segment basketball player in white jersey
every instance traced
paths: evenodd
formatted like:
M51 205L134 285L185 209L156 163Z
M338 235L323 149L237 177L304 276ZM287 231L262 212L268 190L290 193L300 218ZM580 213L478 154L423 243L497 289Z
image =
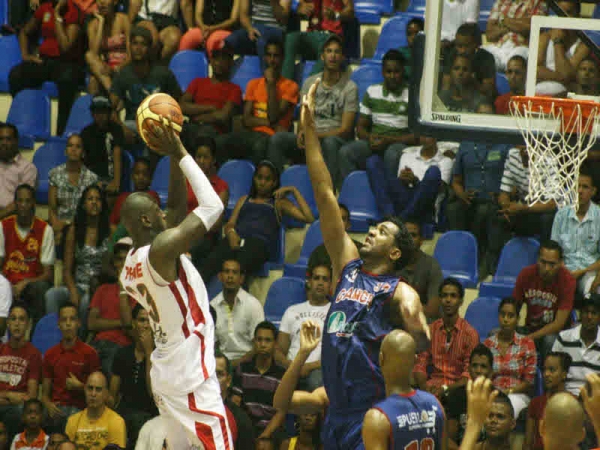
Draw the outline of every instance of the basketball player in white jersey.
M169 203L176 203L185 197L185 186L181 173L185 175L200 205L178 225L174 227L177 214L163 213L153 199L145 193L133 193L126 199L122 211L122 221L133 241L133 245L127 257L120 279L123 289L148 311L156 346L151 358L151 376L152 390L161 415L169 421L167 442L170 450L184 450L192 448L223 450L233 450L231 435L215 372L214 343L214 325L210 312L206 288L199 274L185 254L213 225L223 212L224 206L209 181L168 125L157 125L145 135L151 146L171 156L171 172L169 184Z

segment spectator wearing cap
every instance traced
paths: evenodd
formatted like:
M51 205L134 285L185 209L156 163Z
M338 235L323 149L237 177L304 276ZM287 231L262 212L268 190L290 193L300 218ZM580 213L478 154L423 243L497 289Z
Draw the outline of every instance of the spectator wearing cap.
M587 375L591 373L596 373L600 372L600 294L594 293L584 300L581 309L581 313L580 317L581 323L573 328L560 332L552 348L552 352L565 352L571 356L572 363L569 369L566 384L566 389L574 395L578 396L581 388L585 384Z
M191 81L181 99L180 103L183 114L190 116L189 129L194 137L200 134L215 137L231 131L232 119L235 113L241 112L242 94L240 87L230 81L231 71L233 64L233 55L229 49L225 48L212 51L210 58L212 73L211 77L198 77Z
M181 95L181 89L174 75L166 66L157 64L152 60L150 52L153 40L151 32L145 28L138 26L131 29L130 38L130 44L131 62L120 69L113 79L110 95L110 99L114 109L119 112L125 108L125 122L118 122L122 127L127 144L141 143L137 132L136 117L137 108L147 96L156 93L166 93L179 102ZM157 154L152 152L151 154L157 162L159 158Z
M121 186L122 164L122 149L124 145L124 135L121 127L111 119L112 105L107 97L98 96L93 98L90 108L94 122L83 129L81 135L83 146L87 150L84 155L84 163L86 167L96 174L107 193L109 199L119 194Z
M120 292L119 284L116 279L115 282L101 284L95 292L91 301L88 318L88 330L96 333L95 337L91 344L97 351L100 358L103 372L108 376L111 372L114 358L119 349L130 344L132 340L125 334L124 327L125 321L122 320L120 311L121 295L128 297ZM113 247L112 265L117 276L122 271L127 254L131 246L119 242ZM129 297L130 307L134 306L135 302Z
M16 213L16 209L14 201L14 197L17 187L22 184L27 184L35 188L37 181L37 168L20 154L18 145L19 137L18 129L14 125L6 123L0 123L0 219Z
M53 281L53 267L55 259L54 233L49 223L35 216L36 202L34 188L27 184L23 184L18 187L15 193L16 214L0 221L0 264L2 268L2 274L11 282L13 298L20 299L26 303L32 311L32 316L34 324L45 314L43 299L45 292L50 288Z

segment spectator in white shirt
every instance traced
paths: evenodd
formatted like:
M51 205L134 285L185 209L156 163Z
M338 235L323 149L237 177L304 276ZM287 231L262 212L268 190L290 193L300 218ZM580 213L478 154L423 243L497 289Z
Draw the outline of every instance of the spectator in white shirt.
M600 294L591 294L589 298L584 299L581 311L581 324L573 328L560 332L552 347L552 352L564 352L570 355L572 359L572 363L569 369L566 384L566 389L575 396L579 396L581 387L585 384L587 375L591 373L600 373Z
M441 38L443 45L447 42L449 45L454 39L457 31L460 26L465 23L473 23L477 24L479 20L480 8L480 4L479 0L444 0L443 5L441 33Z
M405 220L412 218L419 218L422 223L434 222L435 206L443 191L444 185L449 184L452 170L453 161L445 155L445 150L439 147L435 138L420 136L420 146L404 148L400 161L397 178L392 178L384 168L381 158L371 157L367 160L367 174L380 212L384 215L396 215Z
M283 366L288 367L294 359L300 348L300 332L302 325L308 319L318 324L320 329L324 329L324 322L330 307L329 295L331 286L331 268L323 264L308 268L306 283L306 302L290 306L283 315L277 339L277 345L286 359L281 362ZM321 367L321 342L317 347L313 350L303 367L301 373L304 389L312 392L316 388L323 385Z
M7 320L12 302L12 287L9 281L2 275L0 275L0 339L3 343L8 341L8 334L6 331Z
M264 310L260 301L247 292L241 287L244 281L244 276L239 261L230 258L223 262L222 269L218 276L223 286L223 291L216 296L210 303L217 313L216 330L216 336L220 349L230 360L233 366L237 366L243 357L252 352L255 326L264 321Z

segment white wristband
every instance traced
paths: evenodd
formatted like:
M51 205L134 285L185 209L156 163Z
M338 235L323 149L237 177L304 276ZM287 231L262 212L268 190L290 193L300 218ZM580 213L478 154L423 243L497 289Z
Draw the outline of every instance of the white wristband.
M199 205L193 212L201 219L204 224L207 231L211 229L221 215L224 209L223 204L220 198L216 193L203 171L199 168L195 161L190 155L187 155L180 160L179 165L182 171L189 183L195 196L198 201Z

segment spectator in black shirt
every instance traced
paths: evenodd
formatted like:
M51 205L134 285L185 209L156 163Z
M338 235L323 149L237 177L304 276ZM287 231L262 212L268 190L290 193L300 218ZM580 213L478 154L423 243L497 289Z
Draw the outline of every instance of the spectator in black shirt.
M119 194L122 171L122 150L124 143L124 135L121 126L111 120L112 106L108 98L101 96L96 96L89 107L95 121L83 129L80 135L82 139L84 148L88 149L84 156L84 165L97 175L109 196L115 196Z
M245 411L238 405L229 399L229 391L232 381L232 366L230 361L222 352L216 352L215 356L216 368L216 374L220 384L223 401L226 407L231 413L235 421L235 425L237 430L237 437L234 438L234 446L235 450L254 450L254 441L255 435L251 419ZM211 315L213 309L211 305Z
M232 391L233 401L237 397L242 399L252 420L257 436L257 448L272 450L279 447L282 439L282 428L285 418L285 412L276 410L273 406L273 398L276 390L285 372L284 368L276 364L274 359L277 335L277 328L271 322L263 321L256 326L254 334L254 347L255 355L252 360L239 365L236 371L234 385Z
M123 417L126 423L128 438L128 449L133 449L139 432L146 421L158 414L152 395L150 377L150 356L155 347L147 312L138 303L132 311L132 331L134 344L120 349L114 358L110 383L111 406Z
M464 435L467 419L467 401L466 384L451 391L448 396L444 399L444 406L446 410L448 435L448 450L458 450ZM472 352L470 356L469 374L471 379L474 380L480 376L491 379L493 372L493 356L489 348L480 343Z

